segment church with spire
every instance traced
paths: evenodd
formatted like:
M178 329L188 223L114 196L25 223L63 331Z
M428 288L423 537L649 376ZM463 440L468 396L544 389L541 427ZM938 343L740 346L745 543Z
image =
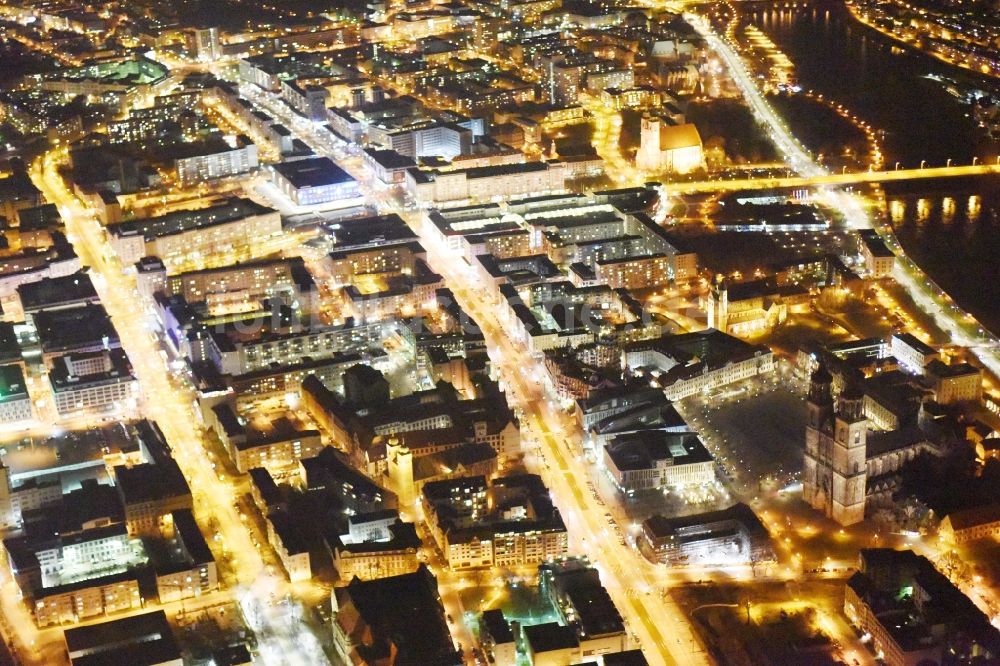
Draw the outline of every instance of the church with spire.
M811 376L807 401L808 409L803 467L803 499L815 509L844 526L864 521L867 509L882 502L890 502L900 484L899 471L905 463L923 452L941 455L932 428L916 426L911 428L886 431L872 431L865 410L865 395L853 384L848 384L835 400L832 389L833 379L826 367L821 365Z

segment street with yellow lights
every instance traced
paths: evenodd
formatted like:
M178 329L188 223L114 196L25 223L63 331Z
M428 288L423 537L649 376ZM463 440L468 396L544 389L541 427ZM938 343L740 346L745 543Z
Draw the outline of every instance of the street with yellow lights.
M839 661L860 666L877 663L869 642L850 626L843 612L843 584L855 569L862 547L911 548L951 574L958 552L937 538L907 531L888 531L872 520L843 528L801 502L801 446L760 475L762 450L750 451L757 433L735 432L730 411L752 399L767 398L781 418L799 425L781 406L801 403L808 384L790 349L776 338L774 374L739 380L721 390L701 390L675 402L676 410L709 450L719 482L689 492L682 500L711 507L748 503L773 537L775 561L675 566L653 563L638 547L636 512L587 448L587 436L552 384L544 355L519 341L497 307L497 290L460 252L446 245L426 205L403 195L402 187L384 183L356 149L325 126L294 111L280 94L243 80L239 86L240 102L273 119L316 155L330 158L358 183L350 205L311 209L283 198L270 179L269 166L283 159L281 149L212 96L202 101L207 117L228 134L248 134L260 148L261 169L198 185L183 186L166 174L161 186L119 198L127 215L148 216L208 206L235 194L280 209L283 218L303 218L238 250L164 260L169 274L233 265L263 258L308 256L302 249L317 239L317 219L334 224L354 212L397 214L417 235L427 262L479 328L489 357L489 368L518 416L524 468L542 477L569 535L569 555L590 558L627 628L627 642L656 666L699 666L716 662L716 644L706 638L703 609L728 609L747 622L807 612ZM833 234L873 230L896 257L891 273L865 287L871 327L813 308L796 311L800 325L857 338L902 329L924 339L947 339L985 369L985 386L1000 387L1000 341L938 285L906 253L896 237L880 186L932 180L1000 177L1000 157L888 169L881 133L840 103L809 90L794 92L852 125L865 141L853 168L829 163L806 148L771 102L773 91L793 88L794 64L762 30L751 26L740 43L733 3L672 3L650 0L646 6L676 9L710 53L708 97L741 97L756 125L777 152L771 161L679 174L642 172L622 147L623 115L592 93L579 96L593 132L589 137L612 187L644 187L660 198L651 225L709 228L720 199L751 190L802 190L836 219L836 227L794 240L800 249L824 250ZM152 599L124 616L162 607L179 626L192 616L229 615L252 633L263 664L333 664L329 627L316 619L316 608L330 608L329 581L288 582L255 511L246 510L247 480L223 462L198 410L198 390L174 362L153 308L141 298L134 268L122 263L94 207L78 196L68 178L70 149L55 141L29 165L30 180L59 211L70 242L88 272L133 367L143 398L138 411L159 425L192 491L195 515L219 565L220 589L183 602L160 604ZM434 573L452 637L467 664L478 664L476 612L499 605L510 583L497 568L486 574L452 570L423 534L419 558ZM65 662L61 628L37 629L6 566L0 578L0 635L13 645L21 663L38 666ZM705 330L708 297L716 283L704 271L683 284L663 282L642 292L642 307L667 319L672 333ZM235 61L194 64L169 51L153 54L172 71L172 82L183 72L235 78ZM1000 619L1000 597L977 576L955 577L956 584L996 624ZM382 274L365 274L352 284L363 296L390 289ZM398 510L415 523L423 516L419 501ZM31 49L53 50L20 33L10 37ZM483 592L478 608L464 607L470 587ZM719 10L723 4L735 15L720 31ZM326 284L318 288L322 305L337 300ZM857 19L886 34L866 13L851 9ZM510 577L537 582L536 568ZM79 65L77 57L52 53L64 65ZM44 434L42 426L17 433L18 438ZM736 596L703 602L718 589ZM338 315L321 312L324 323L344 323ZM538 155L548 148L532 144L524 152ZM95 422L81 418L70 426L89 427ZM51 405L37 407L48 418Z

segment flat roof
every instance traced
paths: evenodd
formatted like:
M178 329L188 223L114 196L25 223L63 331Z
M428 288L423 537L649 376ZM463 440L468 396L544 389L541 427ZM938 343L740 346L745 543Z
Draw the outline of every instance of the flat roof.
M897 340L913 349L923 355L931 355L936 353L936 350L912 334L907 332L894 333L892 337L894 343Z
M522 627L524 635L530 647L531 652L535 654L578 647L580 643L575 631L570 627L564 626L554 622Z
M145 643L155 640L173 636L165 611L160 610L102 623L68 629L63 632L70 655L81 651L102 652L127 644Z
M663 430L642 430L617 436L605 447L607 453L619 470L627 470L632 471L652 468L657 460L671 460L673 465L681 465L708 462L712 461L712 456L693 432L671 432Z
M22 369L17 363L0 366L0 403L5 402L23 399L28 396L27 390Z
M371 628L378 644L390 637L398 651L395 664L433 664L437 666L454 666L462 663L462 656L455 650L435 578L423 563L414 573L366 581L356 578L345 588L335 590L341 608L352 602L363 622Z
M417 166L415 162L412 158L401 154L394 150L388 149L377 149L367 148L363 151L379 165L387 169L404 169Z
M295 189L318 187L355 181L349 174L327 157L314 157L271 165L272 169L286 179Z
M161 216L130 221L108 226L107 228L112 235L123 236L141 233L147 241L160 237L237 221L254 216L278 212L273 209L261 205L247 198L234 197L221 204L199 209L175 211Z
M183 509L172 512L173 524L185 549L195 564L201 564L215 561L206 541L197 524L190 509Z
M668 517L658 514L651 515L642 525L657 538L662 538L670 535L681 529L708 525L725 521L732 521L740 523L748 532L764 535L768 534L767 529L749 506L743 503L737 503L725 509L683 516Z
M82 306L53 310L43 310L32 315L43 352L58 351L100 344L118 346L119 337L102 305L96 304L87 304Z

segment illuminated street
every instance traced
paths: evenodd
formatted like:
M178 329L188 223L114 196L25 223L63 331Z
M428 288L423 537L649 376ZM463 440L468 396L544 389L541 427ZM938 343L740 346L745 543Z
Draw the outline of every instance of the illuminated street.
M1000 21L989 0L817 3L560 2L343 5L214 3L90 4L9 2L0 21L0 302L0 638L0 664L355 664L359 666L612 666L969 664L1000 659L1000 297L990 286L999 281Z
M129 353L146 396L145 407L161 426L186 476L196 489L196 505L213 518L223 537L225 564L235 573L237 585L229 592L243 604L254 604L259 610L255 624L262 644L285 663L321 663L325 658L314 641L307 640L300 624L289 624L286 618L270 609L283 596L281 583L265 571L258 549L253 544L234 506L234 487L205 463L207 457L192 406L192 395L183 377L168 369L163 349L155 342L149 316L135 317L137 296L134 282L117 261L98 222L67 190L57 170L66 151L53 151L42 157L33 169L39 184L51 200L58 202L72 238L85 261L94 268L99 279L96 284Z

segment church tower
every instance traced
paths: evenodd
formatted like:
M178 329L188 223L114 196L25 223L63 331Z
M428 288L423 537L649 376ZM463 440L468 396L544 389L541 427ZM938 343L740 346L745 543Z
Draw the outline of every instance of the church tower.
M413 457L410 449L403 444L397 436L391 436L388 441L386 447L387 471L391 487L397 495L400 507L411 507L415 498L413 478Z
M831 388L833 378L821 362L818 369L812 373L807 401L807 419L803 468L803 499L815 509L827 512L826 508L829 494L830 480L829 460L831 456L834 409Z
M724 278L719 276L712 285L709 292L708 323L709 328L714 328L725 333L728 325L728 287Z
M841 394L835 418L832 479L832 504L831 517L842 525L850 525L864 520L867 467L866 460L868 422L864 414L863 395L856 388L848 386Z
M867 469L866 458L868 421L864 415L863 396L856 388L849 386L842 392L835 409L831 391L832 377L822 364L811 376L807 402L808 410L803 467L803 499L814 508L843 525L850 525L864 520Z
M661 122L660 118L648 114L641 117L640 146L636 155L636 165L638 169L648 171L660 171L663 167L660 146L660 134Z

